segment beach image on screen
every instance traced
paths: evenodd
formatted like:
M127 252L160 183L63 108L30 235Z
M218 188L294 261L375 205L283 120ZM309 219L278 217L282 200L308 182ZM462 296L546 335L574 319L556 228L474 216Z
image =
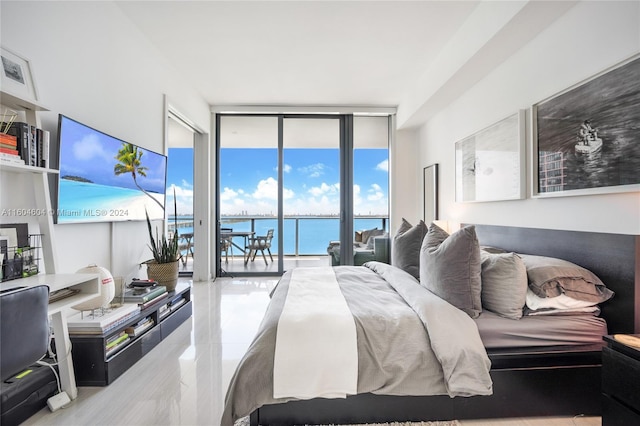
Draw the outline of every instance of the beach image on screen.
M166 156L145 149L110 136L63 116L60 116L59 136L60 162L57 215L57 223L145 220L145 209L151 219L164 219L166 172Z

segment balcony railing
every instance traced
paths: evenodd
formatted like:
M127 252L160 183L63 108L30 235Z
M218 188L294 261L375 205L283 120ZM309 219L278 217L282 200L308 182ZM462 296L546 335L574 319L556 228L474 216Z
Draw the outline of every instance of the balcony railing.
M339 231L340 219L336 216L284 216L284 237L283 241L284 255L300 256L309 255L326 255L329 242L339 240ZM278 233L277 218L272 216L241 216L225 216L220 219L220 228L231 228L235 231L253 231L257 235L265 235L270 228L275 230L274 239L271 250L273 254L278 254ZM388 231L388 216L373 215L369 216L355 216L354 221L354 230L360 230L376 228ZM179 234L193 233L193 216L178 216L178 230ZM173 232L175 228L172 216L168 222L169 231Z

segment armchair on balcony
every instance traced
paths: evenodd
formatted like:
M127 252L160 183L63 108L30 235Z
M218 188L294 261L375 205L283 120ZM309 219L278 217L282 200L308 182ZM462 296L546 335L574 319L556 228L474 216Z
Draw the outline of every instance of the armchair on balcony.
M261 251L265 264L269 265L264 252L266 249L273 263L273 258L270 250L271 244L272 239L274 234L274 229L269 229L265 236L256 236L248 238L247 252L247 256L245 260L245 265L247 264L250 257L252 261L254 261L258 250Z
M359 266L369 261L377 261L387 263L389 262L389 237L387 233L382 230L375 229L364 231L356 231L354 239L354 265ZM332 266L340 265L340 241L331 241L327 249L328 254L331 256Z

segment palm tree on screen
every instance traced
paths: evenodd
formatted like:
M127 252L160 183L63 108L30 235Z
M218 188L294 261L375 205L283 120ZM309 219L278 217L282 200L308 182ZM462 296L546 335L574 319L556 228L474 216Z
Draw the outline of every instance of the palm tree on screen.
M137 180L137 174L146 178L146 172L148 168L142 165L142 159L143 151L137 149L138 147L130 143L123 143L115 158L119 161L114 167L114 171L115 175L131 173L134 183L142 192L148 196L164 210L164 206L148 192L140 186Z

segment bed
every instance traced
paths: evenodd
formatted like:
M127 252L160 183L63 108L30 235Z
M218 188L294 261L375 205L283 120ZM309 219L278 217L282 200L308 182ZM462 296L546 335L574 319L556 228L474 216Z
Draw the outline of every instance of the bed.
M616 296L599 305L601 312L598 317L589 314L581 316L596 330L590 334L571 340L573 325L564 325L564 335L569 336L569 341L550 339L532 344L503 342L500 335L492 335L490 322L498 319L484 312L475 319L490 362L491 395L451 396L435 388L435 395L411 394L390 384L391 392L361 392L344 398L315 398L302 400L270 399L254 402L250 417L251 425L370 423L376 422L571 415L600 415L600 395L601 335L608 333L636 333L640 331L640 236L479 225L473 225L481 245L523 254L553 257L576 263L597 275ZM276 332L262 327L234 377L227 397L224 424L229 424L234 399L254 393L258 389L273 389L273 356L256 362L257 345L262 335ZM242 374L242 364L250 364L259 374ZM272 322L266 316L263 325ZM537 321L550 321L541 316Z

